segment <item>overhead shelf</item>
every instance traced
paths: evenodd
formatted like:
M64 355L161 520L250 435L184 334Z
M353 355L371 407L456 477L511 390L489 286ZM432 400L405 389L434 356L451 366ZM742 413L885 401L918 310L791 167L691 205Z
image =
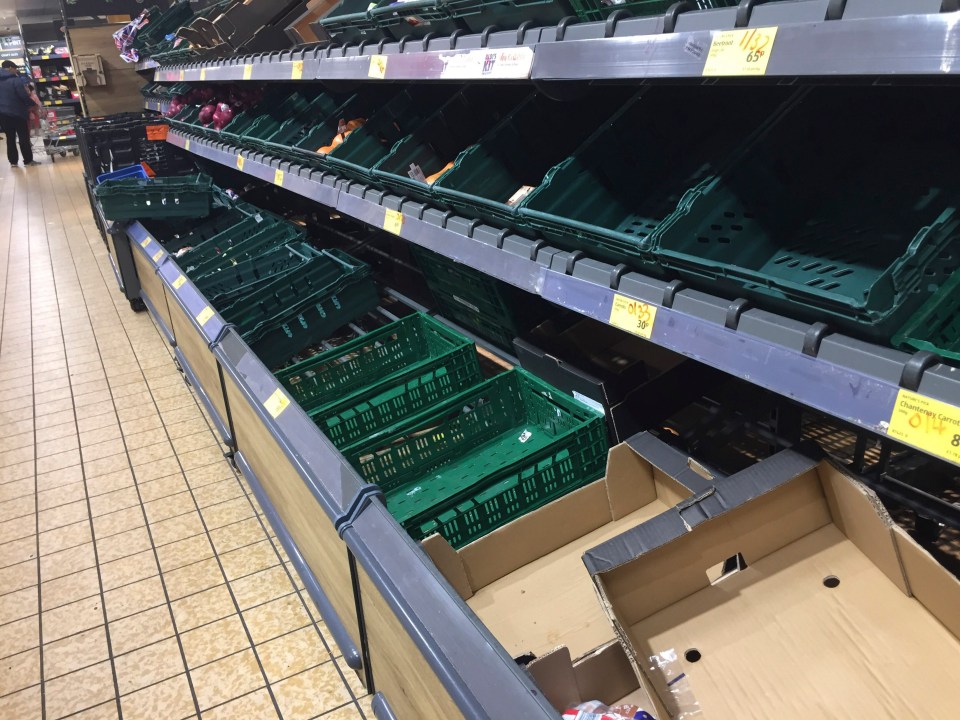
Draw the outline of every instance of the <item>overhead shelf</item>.
M931 8L950 7L952 0L922 0L915 10L929 13L866 18L869 12L883 13L888 5L847 2L841 19L830 19L844 3L831 0L759 3L746 0L738 7L637 18L613 13L606 22L570 24L417 40L323 47L314 47L159 68L154 75L154 81L323 80L558 80L712 78L724 76L757 77L877 77L954 76L960 72L954 49L960 37L957 12L931 13Z
M48 107L65 105L80 104L81 101L78 99L65 99L63 100L48 100L42 101L43 106Z
M540 240L533 240L333 175L172 129L167 141L194 154L281 187L468 266L583 315L620 328L861 428L960 465L960 370L941 364L932 353L909 354L830 332L823 324L811 325L751 307L745 300L731 301L686 288L682 283L654 279L575 253L554 249Z

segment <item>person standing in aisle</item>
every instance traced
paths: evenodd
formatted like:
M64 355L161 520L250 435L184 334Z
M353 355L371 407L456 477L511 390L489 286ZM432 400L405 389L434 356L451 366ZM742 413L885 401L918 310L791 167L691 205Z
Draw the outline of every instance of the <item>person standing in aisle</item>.
M40 164L34 162L28 125L29 113L35 103L18 71L17 64L8 60L0 64L0 125L6 138L7 156L11 166L17 167L19 160L17 141L23 157L26 166Z

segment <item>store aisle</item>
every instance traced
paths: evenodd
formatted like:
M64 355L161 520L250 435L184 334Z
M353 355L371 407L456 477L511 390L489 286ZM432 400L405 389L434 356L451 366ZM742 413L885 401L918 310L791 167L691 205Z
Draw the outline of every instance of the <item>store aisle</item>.
M20 720L70 718L180 719L281 718L288 720L373 718L361 686L338 653L245 485L230 467L200 406L173 365L168 348L146 313L134 314L118 290L84 193L81 161L73 158L33 168L0 168L0 600L0 717Z

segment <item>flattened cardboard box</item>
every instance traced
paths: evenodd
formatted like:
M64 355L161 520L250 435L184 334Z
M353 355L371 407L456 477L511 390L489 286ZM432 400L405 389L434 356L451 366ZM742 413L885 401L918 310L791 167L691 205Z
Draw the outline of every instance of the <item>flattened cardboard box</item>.
M531 668L562 646L568 666L572 657L583 656L573 664L583 669L603 667L610 655L599 653L615 637L581 557L587 550L648 520L666 515L674 508L704 497L716 505L724 495L715 488L717 482L693 460L648 433L642 433L610 450L606 477L530 513L456 551L440 535L424 539L423 546L440 571L511 655L536 654L539 659ZM816 464L807 457L793 464L781 462L782 452L757 464L775 474L782 471L801 472ZM551 666L542 664L537 678L549 677ZM614 695L621 686L614 684L606 689Z
M773 484L750 502L705 519L669 537L640 525L626 542L604 544L584 555L610 618L642 685L651 693L660 720L679 716L683 708L660 672L651 670L650 658L672 648L679 657L677 672L682 674L692 697L706 718L956 718L960 699L960 583L890 520L874 493L829 462L823 462L786 483ZM747 566L720 576L718 568L738 554Z
M639 451L625 443L610 449L606 477L592 483L523 516L456 551L439 534L425 539L422 545L440 571L513 657L531 653L539 656L565 644L576 657L615 638L581 558L587 549L673 507L693 493L673 477L687 469L687 458L650 435ZM706 483L699 475L687 482ZM653 462L643 455L658 455Z

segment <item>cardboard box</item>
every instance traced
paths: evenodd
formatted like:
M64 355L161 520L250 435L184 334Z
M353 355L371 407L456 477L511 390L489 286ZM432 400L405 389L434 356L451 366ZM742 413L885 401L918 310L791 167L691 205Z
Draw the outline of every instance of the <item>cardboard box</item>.
M607 476L533 511L456 551L438 534L425 539L422 545L440 571L513 657L531 653L539 657L564 644L575 657L616 639L581 558L588 549L666 511L695 492L675 478L680 468L687 469L687 458L646 433L609 450ZM706 485L706 481L694 473L688 484Z
M326 41L330 39L324 31L321 36L311 25L326 15L339 4L340 0L311 0L306 7L306 11L287 26L285 32L292 42L296 45L317 43Z
M513 657L531 653L540 656L563 644L575 656L589 652L615 638L582 559L584 552L675 508L686 508L698 497L720 498L716 486L724 486L730 478L716 479L692 459L648 433L642 433L610 450L606 477L569 494L502 527L456 552L441 536L432 536L421 543L440 571ZM799 473L817 462L787 450L757 463L751 470L760 474Z
M640 686L624 650L617 641L613 641L576 659L572 659L568 648L561 647L531 662L526 669L547 698L559 713L588 701L599 700L610 706L629 703L636 704L643 708L652 707L652 702L644 689Z
M674 673L684 673L690 697L697 702L705 720L713 718L949 718L958 715L957 669L960 665L960 583L891 521L874 493L825 460L787 482L757 476L724 488L728 494L752 493L755 498L731 508L708 497L683 513L673 510L588 553L584 558L638 678L654 700L659 720L679 715L677 696L667 688L663 673L650 669L650 658L673 648L679 657Z

